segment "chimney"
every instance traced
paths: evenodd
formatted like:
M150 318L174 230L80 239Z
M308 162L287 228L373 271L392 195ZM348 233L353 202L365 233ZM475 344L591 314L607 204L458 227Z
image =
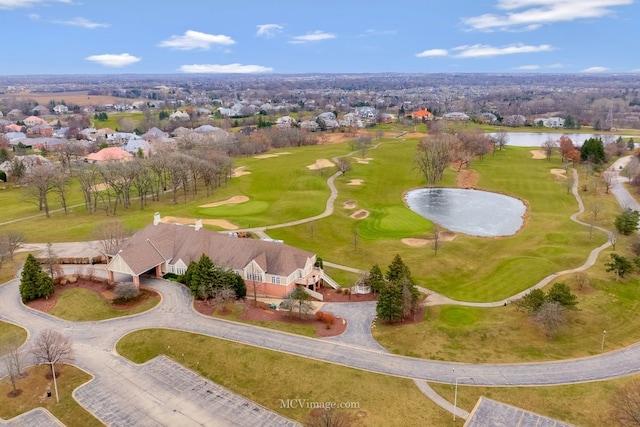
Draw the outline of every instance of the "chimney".
M196 219L195 224L195 230L197 231L201 229L202 227L202 219Z
M153 223L154 225L158 225L161 221L160 213L159 212L155 212L154 215Z

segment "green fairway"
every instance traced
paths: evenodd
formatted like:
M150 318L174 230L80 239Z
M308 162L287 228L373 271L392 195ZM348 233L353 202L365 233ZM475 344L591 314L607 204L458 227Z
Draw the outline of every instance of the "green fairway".
M449 415L420 393L411 380L381 375L244 345L191 333L169 330L153 329L131 333L118 342L117 349L119 353L137 363L142 363L160 354L165 354L180 363L230 390L297 421L304 422L309 412L307 408L286 409L281 407L280 400L303 398L311 401L356 402L360 408L345 410L348 414L357 418L366 426L448 425Z
M76 321L91 321L102 320L140 313L149 310L159 304L160 298L155 295L143 303L130 309L122 310L117 310L110 307L108 302L104 300L93 291L88 289L78 288L64 290L59 296L55 306L48 313L65 320Z

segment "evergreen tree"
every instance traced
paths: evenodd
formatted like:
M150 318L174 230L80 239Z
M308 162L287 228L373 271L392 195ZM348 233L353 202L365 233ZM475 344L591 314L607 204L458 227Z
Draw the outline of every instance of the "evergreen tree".
M584 142L580 150L582 162L588 160L598 164L606 162L606 156L602 139L598 138L590 138Z
M409 268L402 260L399 254L396 254L391 264L389 265L386 277L388 281L397 283L404 277L411 279L411 273Z
M38 298L51 296L55 290L52 279L46 274L42 270L41 266L32 254L29 254L25 261L21 275L21 281L19 287L20 294L23 301L26 302L34 300Z
M377 303L376 310L378 316L388 322L396 322L401 320L403 316L403 297L402 288L398 283L388 282L390 283L385 283L380 292Z
M380 293L385 284L385 280L384 276L382 272L376 263L371 269L367 278L368 284L375 293Z

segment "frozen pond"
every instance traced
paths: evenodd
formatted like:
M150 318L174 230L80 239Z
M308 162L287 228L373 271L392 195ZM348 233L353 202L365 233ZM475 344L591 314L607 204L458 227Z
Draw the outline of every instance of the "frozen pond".
M600 138L605 143L617 140L619 136L621 136L626 139L633 136L618 135L581 134L573 133L530 133L506 132L508 139L507 146L530 147L541 147L544 142L550 137L553 141L558 141L562 135L569 137L575 146L581 146L587 139L594 138ZM495 133L488 133L489 136L495 135ZM636 136L634 139L640 139Z
M506 236L515 234L523 224L523 217L527 209L523 202L515 198L496 193L470 189L448 188L428 188L409 191L405 198L410 209L424 217L450 230L471 235L487 237L494 236Z

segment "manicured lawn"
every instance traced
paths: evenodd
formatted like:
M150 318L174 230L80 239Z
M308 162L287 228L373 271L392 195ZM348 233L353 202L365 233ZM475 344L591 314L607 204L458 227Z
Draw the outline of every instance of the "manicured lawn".
M64 290L58 297L57 303L48 313L65 320L76 321L93 321L113 318L140 313L148 310L154 307L160 302L160 298L155 296L135 307L125 310L117 310L110 307L109 303L99 296L92 290L80 288Z
M73 390L92 379L92 376L84 371L69 365L57 364L56 369L59 399L59 403L56 403L53 381L50 376L51 368L47 365L40 365L27 368L28 375L18 380L16 387L23 391L18 397L9 397L8 393L13 390L7 376L0 381L0 417L6 420L38 407L45 408L67 426L71 427L102 426L103 424L76 402L72 395ZM52 391L52 397L46 398L47 391Z
M482 396L576 425L583 427L596 427L617 425L611 417L611 400L615 391L630 382L640 381L640 376L635 375L619 379L605 381L549 387L494 387L496 388L458 386L458 406L468 411L472 410L480 396ZM454 402L454 386L450 384L430 384L433 389L452 403Z
M117 352L137 363L142 363L160 354L165 354L187 367L243 396L302 423L306 420L308 409L282 409L280 399L307 399L311 401L358 402L360 409L346 411L360 419L363 425L378 426L432 425L437 426L449 425L449 415L420 393L411 380L385 376L248 346L195 334L169 330L152 329L135 332L124 337L117 345Z
M475 363L500 362L520 362L538 360L557 360L599 354L603 330L607 330L605 352L633 344L640 340L640 318L636 315L640 304L640 281L635 274L616 283L613 274L604 271L604 265L612 251L607 250L600 257L593 268L587 272L592 284L580 289L572 275L556 279L571 286L579 301L577 309L568 313L567 320L556 339L547 338L529 315L516 309L514 305L487 309L457 306L437 306L428 308L422 323L398 326L392 326L379 323L374 331L374 337L385 347L394 353L439 360L451 360ZM618 244L619 251L625 251L628 243L625 239Z
M0 321L0 354L2 354L4 349L6 345L13 345L20 346L26 341L27 337L27 331L19 326L9 323Z
M222 319L258 326L265 328L272 329L284 332L311 337L317 337L316 328L312 325L307 325L291 323L279 321L271 321L251 320L240 318L243 308L236 304L232 309L231 313L225 314L220 313L220 310L214 310L213 316Z

